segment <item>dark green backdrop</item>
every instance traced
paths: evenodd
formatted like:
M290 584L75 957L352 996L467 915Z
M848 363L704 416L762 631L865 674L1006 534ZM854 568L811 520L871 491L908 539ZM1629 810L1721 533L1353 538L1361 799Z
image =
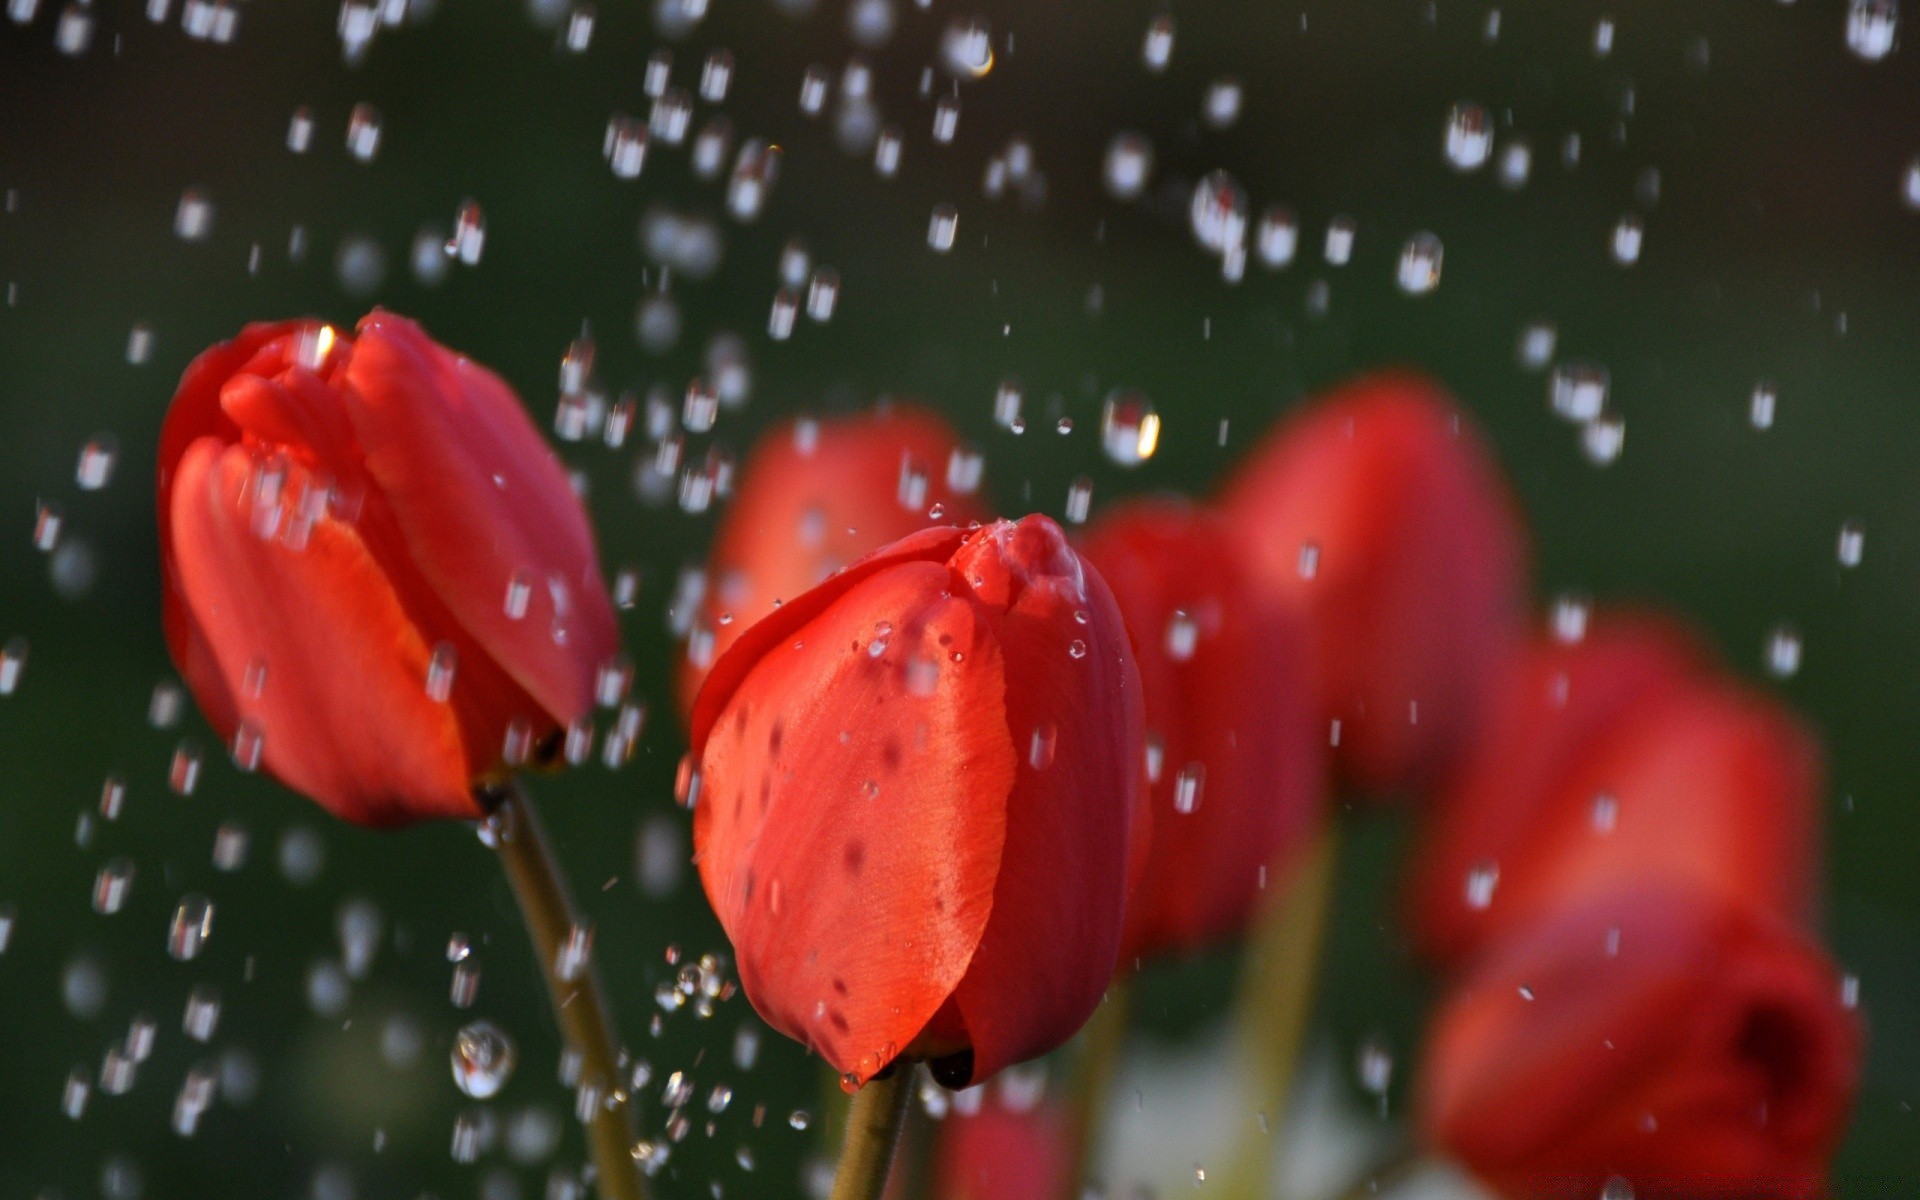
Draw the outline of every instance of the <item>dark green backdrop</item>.
M1532 519L1541 597L1564 591L1664 601L1700 621L1739 671L1760 677L1768 631L1787 621L1804 635L1804 667L1778 689L1820 726L1831 755L1829 936L1860 985L1873 1036L1867 1084L1839 1169L1843 1195L1892 1195L1920 1188L1920 805L1920 622L1920 216L1902 206L1905 165L1920 149L1920 70L1907 46L1872 64L1847 52L1841 0L1507 3L1490 42L1486 0L932 5L896 0L894 38L867 56L880 109L907 132L900 176L883 181L796 103L809 63L838 76L853 53L843 0L796 18L765 0L724 0L679 42L658 35L652 5L606 0L587 52L571 55L514 0L443 0L346 67L330 3L242 2L232 44L196 40L121 0L98 0L85 53L55 51L61 0L43 0L31 25L0 28L0 631L30 647L16 692L0 699L0 905L16 919L0 963L0 1195L122 1195L133 1171L149 1195L462 1196L506 1170L534 1197L546 1176L496 1149L473 1168L448 1155L455 1115L474 1107L448 1080L447 936L465 931L483 968L477 1012L514 1031L524 1061L493 1113L564 1104L552 1080L556 1047L498 871L466 828L360 833L229 764L197 719L151 728L149 695L170 673L159 633L151 489L155 435L174 381L194 352L251 319L310 313L349 323L373 302L395 307L504 373L546 423L562 350L590 324L609 389L684 388L717 330L743 334L754 364L753 400L704 439L740 452L774 418L904 392L925 396L986 451L990 492L1003 509L1061 513L1071 479L1091 476L1097 504L1141 488L1204 489L1274 415L1356 367L1403 360L1437 372L1485 423ZM636 499L633 445L564 447L586 472L606 563L644 573L624 631L653 713L642 753L617 774L598 766L538 786L597 936L628 1039L656 1068L736 1091L708 1137L704 1106L661 1187L662 1196L791 1195L810 1140L786 1116L816 1101L816 1076L796 1048L769 1034L750 1072L731 1061L743 1000L703 1023L684 1010L648 1034L668 956L725 949L690 873L665 897L636 888L636 829L685 830L669 792L681 745L668 704L666 606L678 567L698 558L713 522ZM710 48L733 51L732 128L784 146L778 182L759 222L740 227L679 151L655 143L638 181L616 180L599 153L609 115L646 112L644 62L662 46L688 89ZM1406 831L1379 818L1352 840L1323 1018L1345 1055L1372 1033L1412 1056L1425 989L1405 964L1386 895ZM1229 287L1186 230L1182 185L1217 167L1303 218L1300 262ZM1547 377L1516 365L1515 338L1536 318L1557 326L1560 357L1605 364L1628 435L1619 462L1596 469L1546 403ZM672 279L684 332L671 350L644 353L634 334L635 305L658 284L635 233L654 205L712 217L725 255L709 280ZM958 138L936 146L918 80L951 19L986 18L1000 56L989 78L964 86ZM1518 192L1447 167L1440 148L1448 108L1469 99L1534 145L1532 179ZM765 334L780 246L797 235L844 279L838 313L776 345ZM354 898L376 904L388 930L371 972L330 1017L307 1004L309 968L340 955L336 914ZM1100 398L1120 385L1146 391L1166 421L1161 453L1137 472L1116 469L1099 452ZM78 1122L59 1109L69 1070L91 1073L137 1013L157 1019L158 1045L127 1096L94 1095ZM470 196L487 214L485 257L428 288L408 268L412 239ZM1209 958L1147 984L1143 1009L1167 1037L1202 1025L1225 1000L1229 964ZM257 1097L214 1106L191 1141L168 1128L183 1073L236 1049L258 1066ZM1130 206L1102 192L1101 159L1120 128L1153 139L1162 189ZM1039 207L982 196L983 166L1017 132L1030 140L1046 189ZM1394 288L1398 247L1421 228L1445 239L1444 281L1422 299ZM166 957L168 916L189 891L216 900L214 938L190 965ZM92 586L65 596L32 534L39 501L61 509L67 573L91 556ZM385 251L385 282L349 296L334 266L341 240L362 235ZM95 871L120 854L138 868L127 908L101 917L88 904ZM285 831L305 828L325 843L322 873L296 886L275 865ZM226 998L210 1047L180 1035L184 996L205 982ZM79 448L99 432L118 440L118 466L104 491L75 487ZM1244 82L1244 113L1224 132L1199 122L1204 86L1227 75ZM362 101L384 116L378 157L364 165L345 153L348 110ZM992 393L1005 375L1025 381L1030 426L1019 438L993 426ZM183 736L208 749L201 787L187 799L167 791L168 763ZM1170 70L1141 67L1141 36L1161 10L1179 22ZM174 236L176 205L194 186L218 206L207 240ZM1647 223L1642 261L1622 269L1607 254L1613 222L1633 211ZM1334 269L1318 253L1327 220L1358 219L1353 263ZM217 872L210 847L223 821L251 831L245 867ZM127 781L124 814L76 833L110 773ZM418 1064L396 1069L380 1053L397 1015L421 1036ZM962 214L952 254L927 249L928 212L945 200ZM1762 377L1780 393L1772 430L1747 424L1748 395ZM1834 542L1843 519L1864 523L1865 561L1843 572ZM300 104L315 114L312 149L287 151L287 121ZM91 977L106 987L91 1016L62 996ZM152 328L151 361L126 361L134 324ZM1610 56L1592 51L1602 12L1617 25ZM287 254L294 225L308 233L304 262ZM1658 170L1657 204L1635 185Z

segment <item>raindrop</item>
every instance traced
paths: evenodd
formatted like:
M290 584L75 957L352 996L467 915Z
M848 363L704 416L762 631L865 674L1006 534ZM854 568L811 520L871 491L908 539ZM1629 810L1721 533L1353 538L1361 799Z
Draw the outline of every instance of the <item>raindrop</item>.
M823 267L814 272L808 284L806 296L806 310L809 317L817 322L824 322L830 319L836 305L840 287L840 278L837 271Z
M1352 217L1338 216L1329 223L1324 244L1324 256L1328 264L1337 267L1346 265L1350 261L1357 232L1357 223Z
M479 1020L463 1026L453 1037L451 1060L454 1084L475 1100L487 1100L507 1084L515 1063L515 1049L505 1030L491 1021Z
M957 230L958 212L952 204L943 203L935 205L929 222L928 244L934 251L944 253L950 251L954 243Z
M1535 321L1522 328L1516 343L1516 358L1523 369L1535 371L1545 368L1553 359L1557 343L1557 330L1553 324L1543 321Z
M181 194L176 211L174 229L177 236L186 241L204 241L211 233L214 217L214 203L197 189L188 188Z
M150 360L154 342L154 333L150 326L143 323L136 323L131 327L126 351L127 362L131 365L143 365Z
M111 434L100 434L91 439L82 447L76 469L76 483L82 490L95 491L104 488L110 480L117 457L117 443Z
M1597 466L1607 466L1617 460L1624 448L1625 426L1624 418L1618 414L1603 414L1586 423L1582 429L1582 449L1589 461Z
M1277 270L1290 265L1296 256L1298 244L1298 220L1292 210L1281 206L1270 206L1262 212L1256 231L1256 252L1262 264L1269 270Z
M1079 476L1070 485L1064 509L1065 519L1072 524L1083 524L1089 515L1093 489L1093 483L1088 477Z
M1574 362L1557 365L1551 375L1549 392L1551 409L1557 415L1571 422L1584 423L1597 419L1605 409L1609 395L1609 376L1604 368L1586 363Z
M1203 119L1210 128L1217 130L1229 128L1237 119L1242 109L1243 90L1239 79L1225 78L1209 84L1203 106Z
M1108 394L1103 407L1102 420L1102 445L1108 457L1122 467L1137 467L1154 455L1158 445L1161 429L1160 417L1144 394L1132 391L1117 390Z
M1612 52L1615 38L1615 24L1611 17L1602 16L1596 23L1592 43L1592 50L1596 57L1605 57Z
M1117 199L1132 200L1142 194L1151 175L1154 159L1154 150L1151 141L1145 135L1132 131L1115 133L1108 146L1103 169L1104 183L1109 193Z
M1164 644L1169 658L1176 662L1188 662L1196 650L1199 630L1197 622L1184 610L1175 610L1169 619L1165 633Z
M940 43L940 60L943 67L951 74L963 80L981 79L992 70L995 63L991 42L990 27L983 19L974 18L967 20L956 20L949 23L943 32Z
M1420 232L1411 236L1405 244L1398 262L1397 281L1401 290L1411 295L1424 295L1434 290L1439 285L1443 256L1443 247L1439 237L1429 232Z
M1621 217L1613 230L1610 245L1611 254L1615 262L1622 266L1631 266L1639 260L1644 234L1644 224L1638 216L1630 214Z
M197 784L201 765L201 758L198 748L190 742L183 741L176 748L170 763L168 780L170 789L179 795L186 796L192 794Z
M897 173L900 162L903 140L902 132L897 127L889 126L882 129L877 136L874 149L874 166L876 173L885 178L891 178Z
M1795 675L1800 668L1802 657L1802 641L1799 632L1789 624L1780 624L1770 631L1766 645L1765 661L1769 673L1779 679L1788 679Z
M1230 248L1244 243L1248 206L1245 194L1232 175L1224 170L1215 170L1204 177L1194 189L1189 212L1191 228L1198 243L1210 253L1223 254Z
M221 872L232 872L241 868L246 860L249 847L249 836L244 827L231 823L224 823L216 830L212 853L212 864Z
M346 145L349 152L354 158L364 163L371 162L377 154L382 132L381 116L373 105L363 102L355 105L351 110L346 135Z
M1493 140L1493 122L1486 108L1474 103L1461 103L1453 106L1448 115L1444 141L1446 161L1457 171L1468 172L1479 169L1490 157Z
M16 636L8 640L0 649L0 696L10 695L17 689L29 652L29 642L23 637Z
M1496 168L1498 183L1508 190L1517 190L1525 185L1529 177L1532 163L1532 151L1530 143L1524 139L1516 138L1506 143L1501 150L1499 162Z
M825 69L816 65L807 68L803 75L799 97L799 103L802 113L808 116L816 116L823 110L829 87L829 78Z
M1777 390L1771 382L1761 381L1756 383L1751 394L1749 408L1749 420L1754 430L1765 431L1771 429L1775 420L1777 404Z
M1864 542L1864 526L1858 521L1850 520L1843 523L1840 527L1837 546L1837 558L1840 565L1846 568L1858 567L1862 557Z
M1846 26L1846 44L1855 55L1868 62L1876 62L1886 57L1894 48L1898 22L1898 0L1851 0Z
M1499 878L1499 868L1495 863L1475 864L1469 871L1465 883L1465 901L1468 907L1476 911L1483 911L1490 907Z
M190 894L180 901L170 923L167 942L168 954L176 961L189 961L198 956L212 931L214 908L212 901L202 895Z
M639 176L643 167L649 139L648 126L636 118L621 114L617 114L610 119L603 141L603 155L607 160L614 175L622 179L633 179Z
M204 1043L210 1041L216 1029L221 1009L221 998L218 990L210 985L201 984L195 987L189 994L182 1020L183 1032L192 1040Z
M1174 21L1171 15L1163 14L1156 17L1150 22L1145 35L1142 52L1143 63L1150 72L1159 73L1167 68L1173 50L1175 29Z
M1555 599L1552 610L1551 621L1554 637L1563 644L1572 645L1584 640L1589 622L1591 609L1590 603L1583 597L1572 595L1562 595Z
M943 95L935 104L932 121L932 135L935 141L944 144L951 143L957 131L957 125L960 114L959 98L951 95Z
M1205 765L1196 761L1184 765L1176 775L1174 781L1172 799L1175 811L1181 814L1191 814L1199 807L1204 789L1205 775Z
M95 912L104 915L111 915L120 911L124 905L132 886L136 871L135 865L131 859L120 856L110 860L97 871L92 893L92 907Z
M485 219L481 208L477 201L469 199L462 202L457 209L454 224L454 231L445 246L447 254L468 267L479 264L484 247L485 233Z

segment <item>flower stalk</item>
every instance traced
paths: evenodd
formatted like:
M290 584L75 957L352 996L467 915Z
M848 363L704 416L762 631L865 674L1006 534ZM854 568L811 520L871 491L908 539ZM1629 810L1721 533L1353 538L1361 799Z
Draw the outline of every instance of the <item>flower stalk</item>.
M597 974L589 958L573 952L581 923L536 810L516 779L488 791L481 799L489 811L487 839L499 855L535 950L565 1047L580 1056L579 1094L597 1093L586 1127L600 1200L645 1200L646 1190L633 1154L635 1138L634 1109L623 1078L617 1034Z

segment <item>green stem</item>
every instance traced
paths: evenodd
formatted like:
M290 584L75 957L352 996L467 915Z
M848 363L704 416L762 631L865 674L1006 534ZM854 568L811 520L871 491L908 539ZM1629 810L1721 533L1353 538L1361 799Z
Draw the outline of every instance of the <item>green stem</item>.
M873 1078L854 1095L848 1109L846 1135L829 1200L881 1200L896 1148L913 1100L912 1065L899 1063L886 1078Z
M1079 1197L1100 1149L1100 1128L1125 1040L1130 1014L1130 994L1128 982L1116 979L1083 1029L1070 1088L1070 1161L1075 1168L1067 1180L1067 1200Z
M532 940L565 1046L581 1056L580 1086L596 1088L603 1098L586 1125L600 1200L645 1200L646 1190L632 1150L635 1141L634 1114L622 1076L616 1034L597 974L590 962L567 980L558 971L559 952L580 922L535 808L516 780L488 793L492 838Z
M1338 851L1337 827L1330 823L1303 856L1284 892L1261 917L1248 943L1233 1017L1235 1053L1248 1065L1249 1110L1262 1114L1261 1127L1245 1124L1229 1157L1221 1195L1228 1200L1256 1200L1267 1195L1273 1140L1284 1133L1288 1100L1312 1007L1319 951L1331 901Z

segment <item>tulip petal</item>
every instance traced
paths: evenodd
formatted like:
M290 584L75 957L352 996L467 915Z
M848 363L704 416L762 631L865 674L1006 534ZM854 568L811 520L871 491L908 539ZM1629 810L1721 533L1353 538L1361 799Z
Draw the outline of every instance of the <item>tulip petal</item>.
M839 1070L863 1082L913 1044L965 975L993 910L1014 767L1008 743L1004 670L1000 648L969 602L956 596L945 564L896 556L851 571L750 631L719 664L700 700L717 704L696 735L704 779L695 814L696 854L707 893L734 943L742 984L769 1023L816 1050Z
M507 386L489 371L432 343L412 321L378 311L364 319L343 380L348 412L371 476L387 499L413 562L447 608L480 645L558 722L570 722L590 710L595 671L617 651L616 625L597 567L591 530L563 469ZM516 584L526 585L524 608L508 603Z
M469 766L452 707L429 699L424 686L431 647L409 618L383 571L352 528L331 518L315 522L300 549L255 532L249 495L259 462L248 450L205 438L184 449L172 480L169 511L176 576L185 607L200 615L207 657L187 660L183 669L192 675L213 672L233 704L232 723L258 731L264 764L279 778L344 818L376 826L435 816L470 818L480 815L469 790ZM328 636L339 629L357 631L355 639ZM246 684L265 671L256 696Z
M698 616L696 639L711 638L710 644L682 660L676 683L683 715L688 713L707 669L742 633L777 607L818 584L831 572L932 523L962 527L985 515L976 496L952 489L947 469L959 439L938 415L910 405L891 403L844 417L783 423L761 437L738 475L739 484L718 529L708 563L707 587Z
M1019 760L990 923L955 998L973 1047L972 1082L983 1080L1003 1067L1041 1054L1070 1038L1100 1003L1118 959L1133 826L1142 784L1143 711L1140 681L1117 605L1098 572L1072 552L1051 520L1029 517L1015 525L1003 522L976 532L953 566L984 604L1010 603L996 623L1002 654L1017 666L1021 686L1007 691L1004 732Z
M1498 1186L1531 1195L1589 1197L1616 1175L1643 1197L1815 1196L1858 1079L1858 1022L1842 1007L1835 972L1815 948L1767 912L1690 889L1654 885L1623 890L1591 904L1558 910L1496 944L1436 1015L1419 1096L1422 1128Z

